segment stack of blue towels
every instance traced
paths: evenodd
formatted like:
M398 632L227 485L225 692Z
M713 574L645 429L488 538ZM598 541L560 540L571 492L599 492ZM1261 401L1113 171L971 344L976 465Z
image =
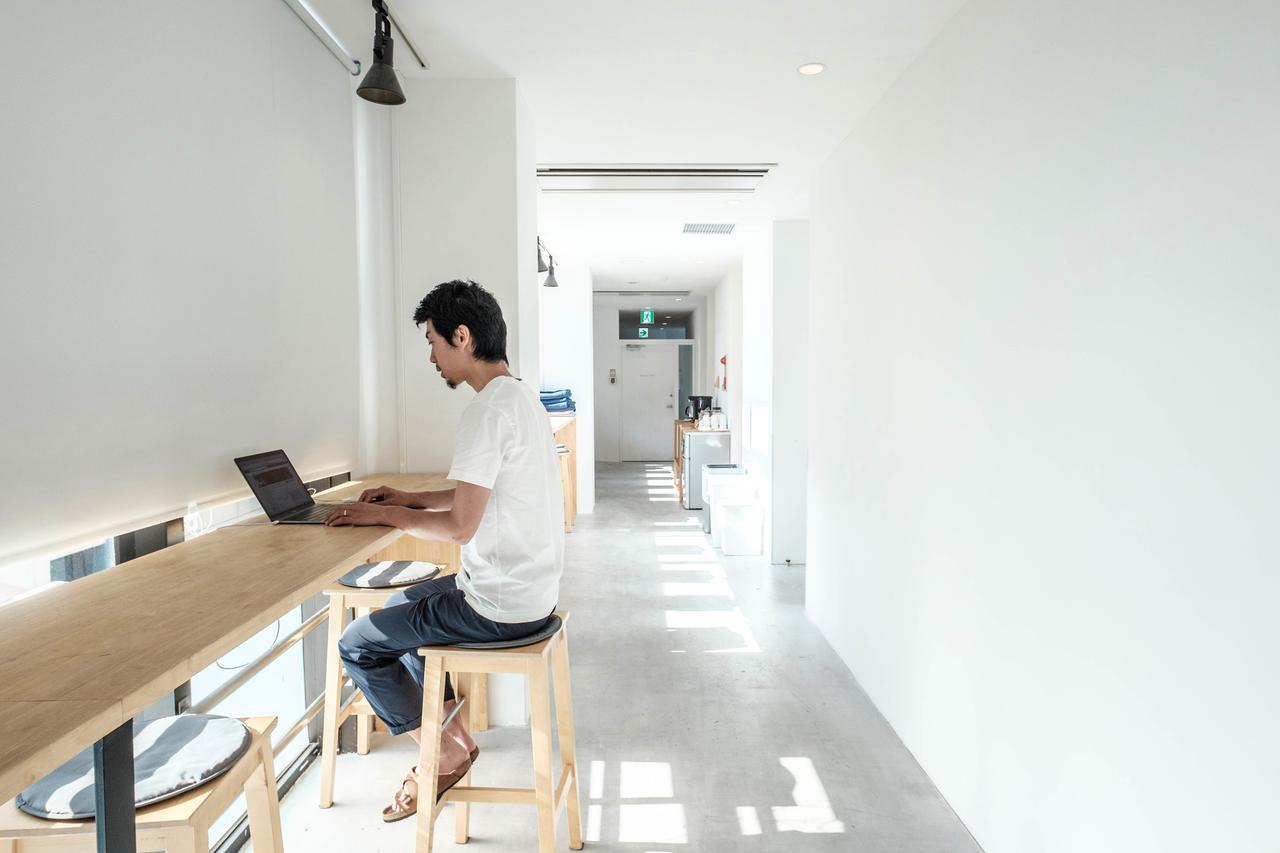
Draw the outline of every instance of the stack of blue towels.
M576 413L576 406L569 389L540 391L541 402L549 413Z

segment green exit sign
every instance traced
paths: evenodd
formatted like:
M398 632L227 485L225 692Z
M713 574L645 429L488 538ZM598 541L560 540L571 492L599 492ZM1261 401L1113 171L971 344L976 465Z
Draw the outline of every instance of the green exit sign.
M654 311L651 309L643 309L641 312L641 325L652 325L654 322Z
M645 339L649 337L649 329L642 327L638 328L638 337L641 339Z

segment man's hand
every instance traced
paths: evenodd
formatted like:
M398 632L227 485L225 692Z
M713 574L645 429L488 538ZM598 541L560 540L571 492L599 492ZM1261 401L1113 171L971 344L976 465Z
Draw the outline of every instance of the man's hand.
M364 490L358 499L362 503L378 503L388 506L412 506L411 501L413 497L411 494L388 486L383 485L375 488Z
M335 508L326 518L325 526L395 526L391 519L392 514L389 507L377 504L358 503L353 505Z

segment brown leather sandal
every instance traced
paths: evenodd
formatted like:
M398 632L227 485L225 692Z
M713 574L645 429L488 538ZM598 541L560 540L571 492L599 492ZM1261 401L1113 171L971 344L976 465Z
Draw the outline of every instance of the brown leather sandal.
M417 794L417 765L406 776L391 805L382 809L382 820L387 823L396 822L415 815L418 811ZM437 804L445 792L462 780L469 772L476 756L479 752L478 748L471 752L466 761L452 773L437 775ZM414 783L415 790L411 793L408 787L410 782Z

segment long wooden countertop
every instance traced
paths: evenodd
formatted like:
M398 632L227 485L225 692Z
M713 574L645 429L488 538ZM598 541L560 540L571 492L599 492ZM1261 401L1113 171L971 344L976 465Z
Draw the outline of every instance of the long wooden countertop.
M403 537L402 531L384 527L344 528L259 523L225 527L203 537L132 560L111 569L0 607L0 733L0 803L11 797L129 719L357 565ZM373 475L324 492L324 501L358 496L362 489L383 483L415 491L445 489L453 484L441 475Z

